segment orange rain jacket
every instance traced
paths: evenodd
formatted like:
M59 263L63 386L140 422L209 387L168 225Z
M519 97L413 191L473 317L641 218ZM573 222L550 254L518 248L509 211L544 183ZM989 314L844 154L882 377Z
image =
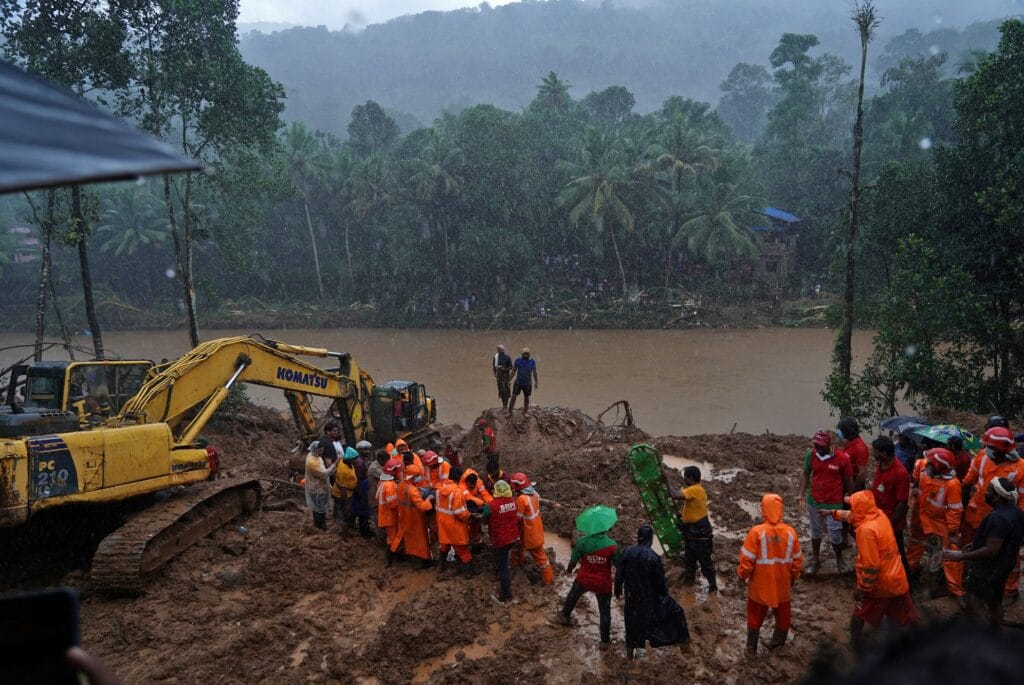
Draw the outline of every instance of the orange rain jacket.
M446 480L437 491L435 505L438 536L438 542L442 545L469 545L469 512L465 504L461 488L451 480Z
M909 586L892 527L888 517L876 506L873 494L869 489L854 493L850 498L851 510L842 510L830 512L834 518L853 525L855 532L857 548L856 571L858 588L868 597L879 599L897 597L909 592Z
M960 531L963 508L960 483L953 472L946 477L930 476L926 471L922 471L919 476L918 484L917 507L921 529L924 535L936 535L945 540L951 535L958 535Z
M423 559L430 559L430 554L426 520L426 512L431 510L432 506L430 502L422 498L418 486L407 479L398 486L399 533L391 545L392 551L397 551L400 543L404 543L404 551L408 555ZM407 467L406 471L415 469Z
M432 467L424 465L424 482L429 487L435 489L439 489L442 485L449 477L451 465L446 461L440 460L438 464Z
M764 522L754 526L748 532L740 552L737 572L740 579L748 583L748 596L753 602L774 608L791 600L791 583L799 577L802 569L802 557L800 544L795 529L782 522L783 500L778 494L769 493L762 497L761 506Z
M485 486L483 480L475 470L468 468L464 472L459 482L459 487L465 499L473 502L481 506L488 503L494 499ZM471 491L466 483L468 475L477 475L477 484L475 489Z
M964 519L972 530L976 530L992 509L985 501L985 493L990 482L995 478L1006 478L1018 486L1018 504L1024 510L1024 462L1024 458L1016 461L1006 461L1001 464L997 464L991 459L984 448L975 456L963 481L963 487L975 486L970 500L967 504Z
M516 499L516 503L521 529L521 536L524 549L544 548L544 531L540 508L540 497L532 488L528 488L531 492L520 492Z
M378 527L384 527L395 526L399 524L398 507L398 486L390 475L384 474L381 478L376 493L376 499L378 506L377 523Z

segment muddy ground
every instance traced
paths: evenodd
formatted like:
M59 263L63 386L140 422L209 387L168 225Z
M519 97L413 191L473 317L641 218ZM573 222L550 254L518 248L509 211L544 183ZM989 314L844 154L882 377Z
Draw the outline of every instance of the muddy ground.
M611 535L628 545L645 516L622 457L637 441L654 444L674 467L692 461L710 464L705 478L716 535L715 557L722 594L709 597L705 587L683 587L678 562L667 560L673 596L685 607L694 645L693 656L683 659L675 649L647 650L636 663L625 660L620 603L613 601L613 649L598 651L596 604L590 596L580 602L572 629L548 621L572 581L562 574L551 588L538 584L536 574L520 570L513 579L514 604L502 607L490 599L497 588L488 556L481 558L481 572L469 578L403 564L386 569L383 543L333 528L326 533L315 530L292 487L281 483L265 496L265 509L216 532L170 563L150 583L145 596L113 600L88 592L88 559L96 543L127 511L88 510L40 518L28 528L4 536L0 580L5 590L65 583L81 588L83 646L102 657L127 683L168 682L488 683L493 682L797 682L823 645L845 659L846 627L852 602L853 577L838 577L830 560L816 581L799 580L794 591L794 625L789 645L752 663L744 661L745 596L734 575L741 535L752 524L761 492L781 492L788 506L786 519L806 537L806 522L796 506L800 462L808 441L805 437L747 434L652 438L636 428L604 427L573 409L540 408L526 418L495 417L504 467L528 472L543 496L562 505L542 512L559 571L566 562L574 518L584 507L599 503L617 507L621 518ZM290 425L273 411L252 407L218 424L212 434L228 474L287 480L293 440ZM464 462L480 467L478 436L454 426L444 430L463 441ZM921 601L918 608L927 616L953 613L951 600ZM670 483L679 485L679 473L668 469Z

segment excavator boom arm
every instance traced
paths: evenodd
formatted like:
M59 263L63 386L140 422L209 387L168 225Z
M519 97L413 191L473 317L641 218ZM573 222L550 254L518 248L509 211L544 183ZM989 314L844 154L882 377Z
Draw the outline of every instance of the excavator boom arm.
M315 434L316 427L307 395L330 397L339 404L339 413L359 439L368 427L369 417L365 407L364 389L373 386L373 381L348 354L332 353L325 349L297 346L254 337L234 337L214 340L201 344L174 362L154 369L153 374L134 397L125 404L115 422L119 424L164 422L170 425L179 443L191 443L227 396L230 385L236 381L277 388L285 392L304 437ZM340 369L326 370L296 357L297 354L338 358Z

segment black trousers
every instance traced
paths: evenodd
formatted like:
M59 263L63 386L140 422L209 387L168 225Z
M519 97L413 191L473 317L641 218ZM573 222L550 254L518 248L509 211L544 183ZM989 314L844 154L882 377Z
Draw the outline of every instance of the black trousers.
M717 590L717 581L712 557L713 549L713 538L701 538L685 537L684 552L684 569L686 580L695 579L698 563L704 576L708 581L710 589Z
M515 545L509 545L492 549L492 555L494 560L500 588L500 600L504 601L512 598L511 587L511 576L509 562L510 553Z
M314 511L312 514L313 520L315 527L323 530L327 530L326 519L326 512L319 513Z
M611 593L601 594L595 594L597 599L599 610L599 629L601 642L607 643L610 642L611 615ZM565 601L564 607L562 611L565 616L570 616L579 600L587 591L578 581L574 581Z

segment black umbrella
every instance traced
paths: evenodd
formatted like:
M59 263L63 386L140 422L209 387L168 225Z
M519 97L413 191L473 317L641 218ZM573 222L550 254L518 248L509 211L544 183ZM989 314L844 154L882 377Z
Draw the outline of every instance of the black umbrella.
M880 422L879 427L893 432L913 438L916 430L929 427L931 425L927 420L920 417L912 416L893 416Z
M143 175L202 169L200 164L181 155L171 147L134 128L67 90L55 86L0 59L0 193L100 181L127 179Z

